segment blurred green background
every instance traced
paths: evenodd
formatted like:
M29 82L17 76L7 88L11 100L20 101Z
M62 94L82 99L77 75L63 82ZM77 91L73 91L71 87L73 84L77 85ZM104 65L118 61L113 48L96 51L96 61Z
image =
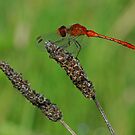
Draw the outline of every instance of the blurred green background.
M55 61L49 59L47 52L39 50L36 44L36 37L43 33L49 33L56 30L61 25L68 25L75 23L79 23L100 33L108 35L134 43L135 43L135 0L62 0L40 0L36 1L28 0L0 0L0 60L5 60L17 71L22 73L24 78L28 80L33 88L42 93L60 108L64 115L64 120L80 135L108 135L109 133L105 124L93 102L86 100L80 92L73 85L71 81L65 73ZM93 38L89 39L85 38L82 44L83 47L79 56L80 61L84 68L89 78L93 83L96 89L97 97L101 103L113 127L118 135L135 135L135 129L134 127L135 123L135 53L134 51L105 40ZM21 94L14 89L9 81L1 71L0 73L0 135L57 135L65 135L69 134L60 124L49 121L38 109L34 107L21 96Z

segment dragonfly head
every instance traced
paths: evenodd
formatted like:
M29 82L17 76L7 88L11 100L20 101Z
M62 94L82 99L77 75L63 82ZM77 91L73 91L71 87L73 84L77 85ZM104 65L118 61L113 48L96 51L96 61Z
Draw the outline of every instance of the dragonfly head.
M62 37L66 37L67 32L67 28L64 26L60 26L62 27L59 27L57 31L60 36Z

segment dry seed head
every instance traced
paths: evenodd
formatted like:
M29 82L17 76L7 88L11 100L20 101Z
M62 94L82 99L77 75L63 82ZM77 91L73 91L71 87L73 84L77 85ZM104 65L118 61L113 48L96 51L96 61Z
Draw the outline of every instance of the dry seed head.
M55 104L51 103L49 99L47 99L40 94L35 92L36 91L32 89L31 90L30 85L26 79L25 81L22 77L22 75L14 71L7 63L0 61L0 68L5 74L11 82L15 88L19 90L23 96L29 100L32 104L36 106L51 120L56 122L57 121L61 119L62 118L62 114L58 107Z
M57 63L59 63L61 67L65 70L67 74L70 78L74 84L83 94L86 98L90 98L94 99L95 97L95 92L94 87L91 81L88 80L88 78L85 73L81 65L80 64L78 59L74 57L69 53L65 51L62 47L59 47L53 43L49 41L45 42L44 41L45 47L50 55L50 57L57 61Z

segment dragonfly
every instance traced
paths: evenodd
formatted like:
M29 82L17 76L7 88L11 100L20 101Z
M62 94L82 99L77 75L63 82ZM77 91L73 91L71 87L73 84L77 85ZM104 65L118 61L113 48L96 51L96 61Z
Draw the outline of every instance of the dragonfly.
M59 40L54 41L54 43L59 43L64 40L67 39L67 42L66 47L73 45L75 45L78 49L77 55L76 57L78 56L81 49L81 45L78 41L78 37L83 36L83 35L87 37L91 37L89 38L93 37L100 38L112 41L117 43L130 49L131 49L135 50L135 45L132 44L118 39L116 38L111 37L104 35L98 33L92 30L87 29L86 27L80 24L76 23L77 24L74 24L69 27L63 26L65 25L60 26L57 30L57 34L61 37ZM40 37L37 38L39 44L43 39Z

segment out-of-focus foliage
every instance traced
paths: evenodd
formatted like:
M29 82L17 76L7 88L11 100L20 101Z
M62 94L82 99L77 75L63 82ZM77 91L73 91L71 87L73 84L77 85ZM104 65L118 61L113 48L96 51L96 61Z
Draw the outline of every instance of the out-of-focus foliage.
M135 44L135 0L104 0L100 1L92 0L41 0L36 1L28 0L4 0L0 0L0 60L4 60L11 64L18 72L22 72L24 78L29 80L32 87L42 93L53 102L56 103L63 112L65 121L80 135L105 135L109 134L104 122L92 101L86 100L83 96L73 85L62 69L53 60L49 59L47 52L39 49L36 43L36 37L40 35L55 32L58 27L62 25L69 25L75 23L79 23L84 25L89 29L93 29L98 32L104 34L119 38ZM90 39L84 38L82 43L82 48L79 59L91 81L93 82L96 89L97 96L117 134L126 135L135 135L135 130L134 126L135 122L135 52L126 48L105 40L93 38ZM54 123L45 118L40 111L35 108L22 97L11 85L3 73L1 71L0 74L0 135L53 135L65 135L69 133L58 123Z

